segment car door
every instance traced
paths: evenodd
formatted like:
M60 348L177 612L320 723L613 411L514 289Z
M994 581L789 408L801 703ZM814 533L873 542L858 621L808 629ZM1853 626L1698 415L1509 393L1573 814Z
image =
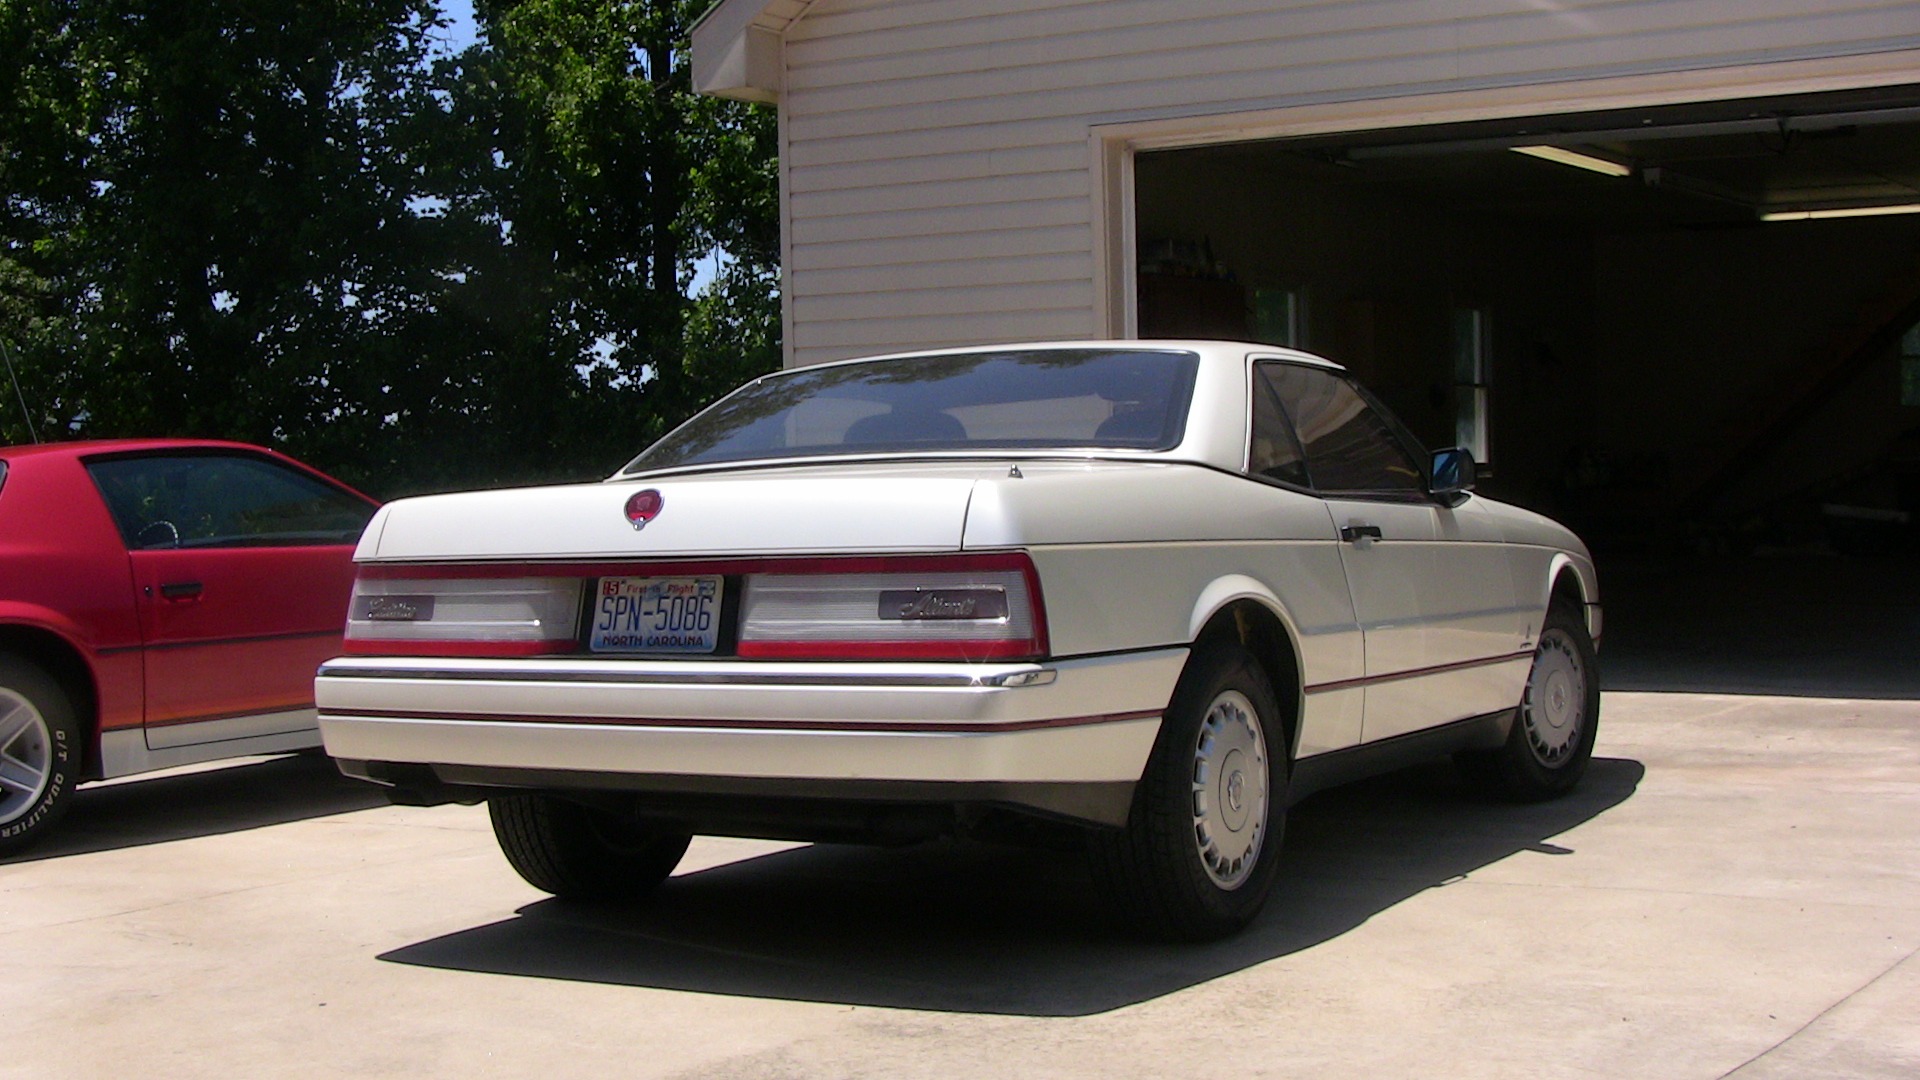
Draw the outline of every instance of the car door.
M1341 538L1340 550L1365 644L1364 741L1372 742L1513 705L1505 696L1508 672L1519 645L1514 629L1516 598L1507 560L1476 510L1444 507L1430 496L1420 458L1387 412L1358 386L1333 371L1296 364L1262 363L1258 369L1291 419L1303 450L1308 478L1327 503Z
M128 546L142 635L146 691L145 730L150 750L297 731L312 726L312 680L319 663L338 653L352 578L352 547L375 507L361 497L269 457L232 451L109 458L87 464Z

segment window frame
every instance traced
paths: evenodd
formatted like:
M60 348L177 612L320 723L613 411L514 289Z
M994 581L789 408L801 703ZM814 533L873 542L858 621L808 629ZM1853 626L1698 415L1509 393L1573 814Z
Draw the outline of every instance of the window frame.
M1920 408L1920 322L1917 322L1901 335L1896 347L1898 355L1897 366L1896 402L1899 408Z
M1450 331L1453 364L1454 420L1455 445L1467 450L1474 456L1477 468L1485 474L1492 470L1491 438L1494 373L1491 311L1486 307L1467 306L1452 308ZM1460 442L1461 425L1470 419L1466 412L1471 405L1474 438ZM1463 372L1463 360L1468 362L1472 370ZM1462 335L1463 322L1468 332Z

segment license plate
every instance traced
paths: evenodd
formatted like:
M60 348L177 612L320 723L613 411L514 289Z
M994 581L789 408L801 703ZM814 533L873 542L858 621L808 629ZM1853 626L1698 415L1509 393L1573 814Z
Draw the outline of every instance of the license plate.
M590 649L595 652L669 653L712 653L717 647L723 579L717 576L667 578L611 577L599 579L590 632Z

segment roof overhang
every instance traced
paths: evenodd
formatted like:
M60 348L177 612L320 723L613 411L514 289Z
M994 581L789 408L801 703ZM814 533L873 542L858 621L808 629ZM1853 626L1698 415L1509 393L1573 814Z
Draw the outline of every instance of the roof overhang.
M693 88L702 94L771 103L779 100L783 78L783 35L787 27L797 20L809 4L803 0L718 0L694 25L691 32Z

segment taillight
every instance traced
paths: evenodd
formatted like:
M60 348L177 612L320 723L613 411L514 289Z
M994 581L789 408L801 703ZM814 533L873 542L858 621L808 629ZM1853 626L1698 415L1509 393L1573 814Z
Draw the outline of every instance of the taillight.
M698 651L679 644L652 654L644 648L614 647L599 636L580 640L583 590L618 585L623 596L652 580L724 581L727 591L740 590L729 617L737 655L744 658L828 660L869 659L980 661L1043 658L1048 648L1044 610L1034 566L1024 553L977 554L657 563L434 566L367 565L360 568L350 603L345 648L348 653L429 656L511 657L579 653L625 657L725 655L726 628L717 628Z
M1031 562L1023 555L984 555L874 560L856 572L842 572L832 561L774 568L744 576L737 652L744 657L799 659L931 659L968 660L1041 658L1046 652L1044 615Z
M350 653L398 652L411 655L499 656L536 655L569 651L576 645L582 581L569 577L534 578L372 577L363 575L356 580L349 608L344 647Z

